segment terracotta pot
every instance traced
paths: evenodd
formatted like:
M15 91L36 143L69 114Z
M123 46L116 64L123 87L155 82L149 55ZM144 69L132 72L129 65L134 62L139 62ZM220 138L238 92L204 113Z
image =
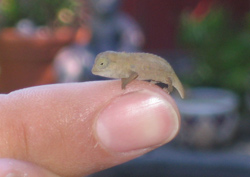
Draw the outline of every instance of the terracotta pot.
M64 28L59 28L50 32L37 33L31 36L25 36L20 34L13 28L6 28L0 32L0 93L7 93L19 89L32 86L54 83L56 79L55 76L52 65L53 64L53 60L58 51L64 46L69 44L74 41L75 34L75 30L70 28L62 27Z

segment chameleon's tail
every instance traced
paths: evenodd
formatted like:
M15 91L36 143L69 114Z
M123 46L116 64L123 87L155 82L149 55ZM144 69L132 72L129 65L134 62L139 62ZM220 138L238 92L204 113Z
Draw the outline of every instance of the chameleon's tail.
M176 76L174 79L173 83L172 84L177 90L179 93L182 99L186 98L185 97L185 92L183 86L180 81L178 77Z

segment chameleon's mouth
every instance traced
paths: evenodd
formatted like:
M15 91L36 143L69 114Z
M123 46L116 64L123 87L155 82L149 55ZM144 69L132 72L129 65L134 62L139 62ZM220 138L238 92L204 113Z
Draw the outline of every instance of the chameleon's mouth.
M109 77L114 78L110 75L112 74L108 71L101 71L97 69L97 70L94 68L92 68L92 72L91 70L92 74L104 77Z
M103 73L103 71L100 71L93 67L91 71L92 73L92 74L101 76L105 75Z
M98 72L98 71L94 66L91 71L93 74L97 74Z

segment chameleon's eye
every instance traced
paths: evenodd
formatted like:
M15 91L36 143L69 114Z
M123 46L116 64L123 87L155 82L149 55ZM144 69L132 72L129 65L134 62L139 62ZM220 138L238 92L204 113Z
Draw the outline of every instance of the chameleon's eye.
M97 64L99 68L103 69L107 67L109 62L107 58L101 58L99 59Z

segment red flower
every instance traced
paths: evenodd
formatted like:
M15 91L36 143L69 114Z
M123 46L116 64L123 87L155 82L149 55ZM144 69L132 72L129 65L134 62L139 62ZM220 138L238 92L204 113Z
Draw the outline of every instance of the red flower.
M212 0L201 0L197 5L193 11L192 12L190 16L191 16L191 18L197 21L200 21L204 19L210 11L211 7L214 3L214 1Z

